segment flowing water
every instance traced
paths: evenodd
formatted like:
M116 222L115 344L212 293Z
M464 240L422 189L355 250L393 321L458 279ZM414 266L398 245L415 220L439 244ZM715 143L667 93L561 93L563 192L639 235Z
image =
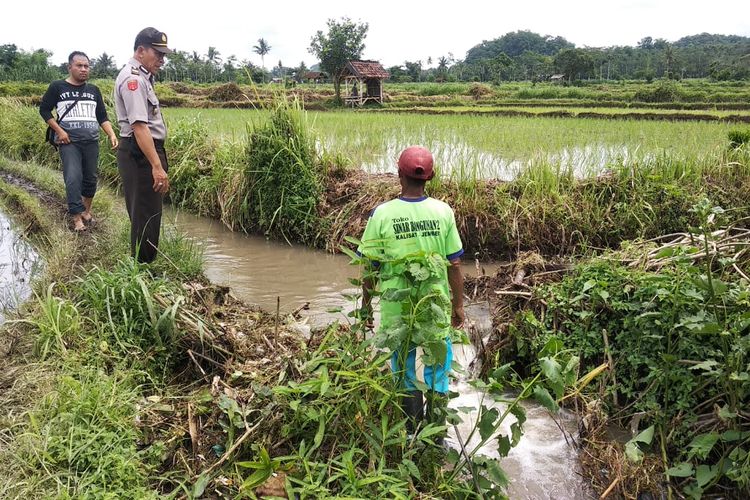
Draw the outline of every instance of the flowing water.
M18 233L8 217L0 210L0 323L3 323L7 314L16 308L31 295L31 289L30 282L37 269L38 256L32 247Z
M309 302L309 310L304 312L305 321L319 325L335 319L344 319L346 311L353 307L353 300L342 297L344 293L355 294L358 290L347 281L358 274L358 269L348 265L348 257L333 255L300 246L292 246L230 231L217 221L168 209L166 217L203 247L206 273L213 282L231 286L234 294L248 302L257 304L269 311L275 310L278 296L283 315ZM501 463L511 482L508 492L511 499L579 499L592 497L579 473L576 451L568 442L576 433L576 417L564 411L554 419L544 408L532 401L523 402L528 416L521 441ZM449 403L453 408L466 407L479 408L484 396L460 377L450 389L461 394ZM481 334L491 332L491 320L487 304L469 304L466 308L467 317ZM477 368L474 364L476 355L473 346L454 346L455 357L468 375ZM467 437L478 414L476 410L463 415L464 423L458 427L460 436ZM499 457L495 441L491 440L480 452L495 459ZM452 446L458 447L455 432L452 428L446 441ZM504 405L485 398L483 404L503 409ZM477 274L473 264L464 266L464 274ZM328 312L335 308L343 308L343 313ZM504 433L514 420L509 417ZM569 434L567 441L559 425ZM494 267L488 266L484 272L492 272ZM479 442L474 438L469 445Z

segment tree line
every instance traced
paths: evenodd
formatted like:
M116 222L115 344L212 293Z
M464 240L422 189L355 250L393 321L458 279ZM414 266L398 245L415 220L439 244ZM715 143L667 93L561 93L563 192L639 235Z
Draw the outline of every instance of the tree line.
M555 75L568 82L581 79L617 80L667 78L712 78L718 80L738 80L750 78L750 38L736 35L715 35L706 33L684 37L672 43L660 38L644 37L635 46L579 47L560 36L541 35L530 31L515 31L489 41L484 41L471 48L463 59L457 59L451 54L411 61L387 68L394 82L463 82L544 81ZM302 81L310 70L303 62L288 67L280 61L269 68L265 67L265 57L273 51L268 39L260 38L249 50L261 56L262 64L259 68L248 59L239 60L235 54L224 58L216 47L208 47L206 53L176 51L168 57L160 78L167 81L216 82L266 82L274 79ZM327 71L337 86L336 71L340 70L342 57L361 58L368 25L343 18L339 21L329 19L327 32L319 31L313 36L308 50L323 63L312 68ZM66 64L55 66L48 63L53 52L43 49L27 52L13 44L0 45L0 80L27 80L45 82L66 74ZM112 78L117 74L118 65L107 52L91 59L91 78ZM338 66L329 64L332 57L338 60Z

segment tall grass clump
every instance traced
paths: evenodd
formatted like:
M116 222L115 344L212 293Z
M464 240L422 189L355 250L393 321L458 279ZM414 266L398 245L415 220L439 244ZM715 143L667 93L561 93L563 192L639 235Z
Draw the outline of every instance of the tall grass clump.
M193 197L198 188L197 184L200 178L211 170L213 155L216 146L211 139L206 126L201 122L200 114L184 120L179 120L170 127L166 145L171 161L169 165L169 173L171 189L169 195L171 201L179 206L191 205L189 199Z
M730 147L734 149L738 149L749 144L750 144L750 129L735 129L728 132L728 138L730 143Z
M298 241L310 244L314 242L319 232L318 202L323 192L322 174L317 167L314 141L310 134L305 113L297 102L280 101L268 120L264 124L256 126L249 134L246 156L247 160L245 186L241 204L240 219L243 227L258 227L267 234L282 237L288 241Z
M167 369L174 358L179 333L176 328L175 319L182 302L175 282L156 278L143 266L131 259L122 259L111 270L94 266L79 282L81 305L87 312L89 318L94 325L98 325L99 350L116 365L121 364L142 369L155 376ZM170 299L171 306L164 308L165 299Z
M56 151L44 141L46 125L41 118L36 108L24 105L14 98L0 98L0 153L10 158L20 160L35 160L43 163L52 164L58 161Z

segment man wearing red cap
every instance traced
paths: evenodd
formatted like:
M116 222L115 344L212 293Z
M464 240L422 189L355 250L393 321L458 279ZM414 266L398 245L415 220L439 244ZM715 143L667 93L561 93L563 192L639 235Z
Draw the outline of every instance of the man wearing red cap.
M445 304L451 303L450 310L445 311L453 327L459 328L464 323L463 296L463 278L460 267L460 258L463 253L462 243L457 230L453 209L445 203L425 195L425 183L434 177L432 153L424 147L412 146L402 152L398 161L398 172L401 189L400 196L375 208L371 214L364 232L359 252L372 261L377 270L380 290L403 289L409 285L405 277L392 270L389 262L414 255L439 254L448 261L437 291L445 296ZM392 357L392 370L402 376L407 394L402 405L409 419L407 429L413 434L424 415L423 393L416 387L416 346L410 345L405 361L396 351ZM424 380L428 387L428 418L438 415L438 419L430 418L432 422L440 424L445 411L432 407L436 400L443 406L447 404L448 378L452 361L451 343L448 329L445 330L446 358L443 362L424 368ZM400 323L401 303L380 298L381 313L380 330L386 333ZM363 286L363 309L371 318L371 297L374 286L373 280L365 278Z

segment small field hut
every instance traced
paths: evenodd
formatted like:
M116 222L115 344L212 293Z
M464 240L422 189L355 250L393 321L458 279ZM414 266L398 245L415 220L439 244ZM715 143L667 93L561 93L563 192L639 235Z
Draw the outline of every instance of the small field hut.
M565 74L554 74L549 77L550 82L555 83L563 83L565 78Z
M353 107L363 105L367 102L375 102L383 104L383 80L389 77L389 74L379 62L367 60L354 60L348 62L343 73L345 102Z
M319 71L308 71L303 75L303 79L308 83L319 84L324 82L327 78L327 74L323 72Z

